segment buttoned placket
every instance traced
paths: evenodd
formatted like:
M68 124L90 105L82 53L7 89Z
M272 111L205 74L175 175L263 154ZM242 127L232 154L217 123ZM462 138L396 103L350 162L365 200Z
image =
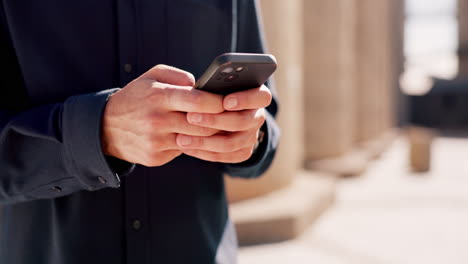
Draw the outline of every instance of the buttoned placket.
M147 174L139 172L139 166L132 175L124 178L122 186L125 198L124 203L125 211L124 219L125 227L126 263L134 263L145 264L150 262L149 240L148 195L145 188L147 179ZM138 19L138 4L137 0L117 0L117 20L119 56L119 68L120 86L123 87L137 77L139 69L138 53L139 49L138 41L140 32Z

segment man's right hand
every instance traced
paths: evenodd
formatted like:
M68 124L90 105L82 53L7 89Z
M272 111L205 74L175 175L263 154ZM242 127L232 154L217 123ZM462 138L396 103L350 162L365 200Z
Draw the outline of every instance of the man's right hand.
M178 133L195 136L212 136L220 131L187 123L186 112L207 113L217 114L224 111L222 96L194 89L194 78L192 74L166 65L157 65L133 81L110 97L104 112L102 130L102 144L104 153L132 163L136 163L151 167L163 165L181 154L175 138Z

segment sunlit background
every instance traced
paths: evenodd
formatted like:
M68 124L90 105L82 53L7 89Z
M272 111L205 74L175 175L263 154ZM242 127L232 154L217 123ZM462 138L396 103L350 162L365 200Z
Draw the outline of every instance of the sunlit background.
M237 227L240 247L239 264L274 263L366 264L435 263L468 264L468 66L468 28L468 0L362 0L260 0L268 48L278 59L279 67L275 77L281 104L279 122L282 128L282 142L274 164L265 176L257 180L241 180L225 178L230 202L230 214Z
M454 78L458 72L458 60L457 56L458 40L457 5L457 0L406 0L406 12L404 52L406 59L405 66L408 80L403 85L403 89L410 94L419 94L427 92L431 84L427 84L427 77L432 76L447 79Z

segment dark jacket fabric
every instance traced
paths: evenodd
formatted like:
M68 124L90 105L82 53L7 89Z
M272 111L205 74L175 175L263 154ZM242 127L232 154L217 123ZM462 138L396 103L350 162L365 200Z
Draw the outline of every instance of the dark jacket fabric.
M223 52L264 52L255 2L251 0L85 0L75 1L53 0L0 0L0 176L0 264L15 264L192 263L216 263L225 230L229 224L223 177L223 173L246 178L260 176L272 162L280 134L274 119L277 109L276 100L268 109L265 139L256 155L242 164L231 165L209 162L182 155L166 165L152 168L128 164L103 155L100 142L101 117L107 100L110 95L156 64L168 64L188 71L199 77L214 58Z

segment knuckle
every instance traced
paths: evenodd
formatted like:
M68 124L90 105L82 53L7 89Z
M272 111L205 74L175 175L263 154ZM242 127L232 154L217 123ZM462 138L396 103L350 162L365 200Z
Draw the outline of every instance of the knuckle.
M148 99L149 103L156 105L159 105L164 102L165 96L165 91L162 86L161 83L156 82L152 82L151 86L152 88L151 92L147 99Z
M166 65L162 64L158 64L156 65L151 69L156 70L162 70L166 68L168 66Z
M190 86L194 86L195 84L195 77L190 73L182 70L181 75L182 78L181 78L185 85Z
M155 66L161 73L165 75L169 75L176 79L174 84L177 84L183 86L192 86L195 84L195 80L194 76L190 73L186 71L170 66L161 64L156 66Z
M155 75L159 74L160 72L164 71L165 68L169 66L163 64L159 64L157 65L156 65L150 69L150 72Z
M202 102L203 98L202 93L196 90L192 90L191 92L186 94L187 95L185 99L187 103L189 103L192 107L197 108L201 106L202 106Z
M148 72L155 73L157 73L160 69L160 65L156 65L152 67Z
M160 92L161 92L160 96L161 96L162 105L167 106L169 106L173 104L176 96L176 90L174 89L169 88L167 85L163 85L165 86L162 86Z

